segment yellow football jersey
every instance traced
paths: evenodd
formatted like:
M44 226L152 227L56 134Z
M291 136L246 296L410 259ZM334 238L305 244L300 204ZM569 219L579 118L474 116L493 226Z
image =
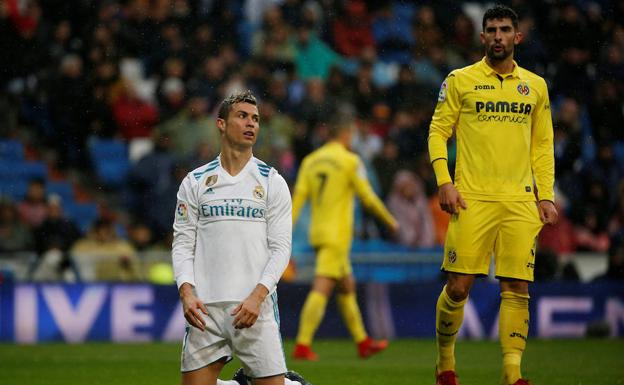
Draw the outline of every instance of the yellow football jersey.
M454 182L458 190L465 198L490 201L526 201L535 200L534 183L537 188L539 200L554 200L554 173L553 132L548 91L544 79L520 67L514 61L514 70L511 74L499 75L484 59L470 66L452 71L441 86L438 101L430 127L428 147L432 163L447 158L447 141L452 135L455 127L457 139L457 156ZM450 176L434 164L438 185L450 182Z
M333 141L324 145L304 158L298 173L293 196L293 223L295 223L306 200L310 200L311 210L311 220L309 232L309 239L311 244L316 247L327 245L338 245L350 248L353 232L354 195L358 196L364 206L376 216L388 225L394 224L395 220L372 189L366 175L365 169L359 157L354 153L349 151L340 143Z

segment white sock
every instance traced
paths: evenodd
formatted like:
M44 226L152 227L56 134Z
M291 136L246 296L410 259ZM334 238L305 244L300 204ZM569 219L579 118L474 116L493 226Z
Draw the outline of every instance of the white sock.
M239 385L238 381L232 380L225 380L217 379L217 385ZM285 385L302 385L300 382L296 381L292 381L286 378L285 379ZM252 383L248 381L249 385Z

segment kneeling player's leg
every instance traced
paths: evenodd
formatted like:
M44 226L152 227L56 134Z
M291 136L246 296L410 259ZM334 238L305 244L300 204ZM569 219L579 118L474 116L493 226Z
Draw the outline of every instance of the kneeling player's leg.
M533 273L535 254L535 240L542 226L537 209L534 202L506 202L507 214L497 239L495 252L496 270L496 276L500 279L501 293L501 300L499 322L499 335L503 357L503 364L502 383L506 385L515 383L521 376L521 361L528 335L529 323L529 304L528 283L533 280Z
M217 384L217 380L220 373L222 369L227 361L227 359L223 359L196 370L182 373L182 385L213 385Z
M359 307L357 302L355 281L352 275L351 274L341 279L338 285L336 298L338 307L344 322L356 343L360 343L365 340L367 336Z
M469 292L474 282L475 276L455 273L448 273L447 280L447 285L445 285L438 299L436 306L436 338L438 353L436 364L439 373L450 370L455 370L455 359L454 350L456 338L463 321L464 311L464 306L467 300Z

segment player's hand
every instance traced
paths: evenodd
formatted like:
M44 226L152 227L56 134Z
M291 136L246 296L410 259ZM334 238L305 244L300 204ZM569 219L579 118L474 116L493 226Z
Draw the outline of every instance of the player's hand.
M201 313L208 315L208 312L204 305L199 298L196 297L192 290L192 286L185 282L180 288L180 298L182 303L184 316L188 323L202 331L205 331L205 321Z
M257 298L253 298L251 295L242 302L232 311L231 315L235 317L232 324L237 329L248 328L254 325L260 313L260 309L262 301Z
M457 190L453 183L448 182L439 187L439 196L440 206L442 210L450 214L455 214L459 213L460 207L466 210L467 206L461 195Z
M399 223L396 221L388 227L392 235L397 235L399 231L400 227Z
M237 329L248 328L254 325L260 313L261 304L268 293L268 289L261 284L258 284L252 293L235 308L230 314L235 317L232 324Z
M553 202L545 200L541 200L538 205L538 209L541 221L545 224L549 224L553 225L557 223L558 217L558 212Z

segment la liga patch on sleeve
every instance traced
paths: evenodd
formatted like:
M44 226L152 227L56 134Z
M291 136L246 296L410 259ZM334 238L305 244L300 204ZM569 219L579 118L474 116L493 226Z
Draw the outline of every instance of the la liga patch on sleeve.
M446 100L447 88L447 84L446 80L441 84L438 96L438 102L443 102Z
M186 203L184 202L178 202L175 215L175 219L176 223L187 223L188 221L188 208Z

